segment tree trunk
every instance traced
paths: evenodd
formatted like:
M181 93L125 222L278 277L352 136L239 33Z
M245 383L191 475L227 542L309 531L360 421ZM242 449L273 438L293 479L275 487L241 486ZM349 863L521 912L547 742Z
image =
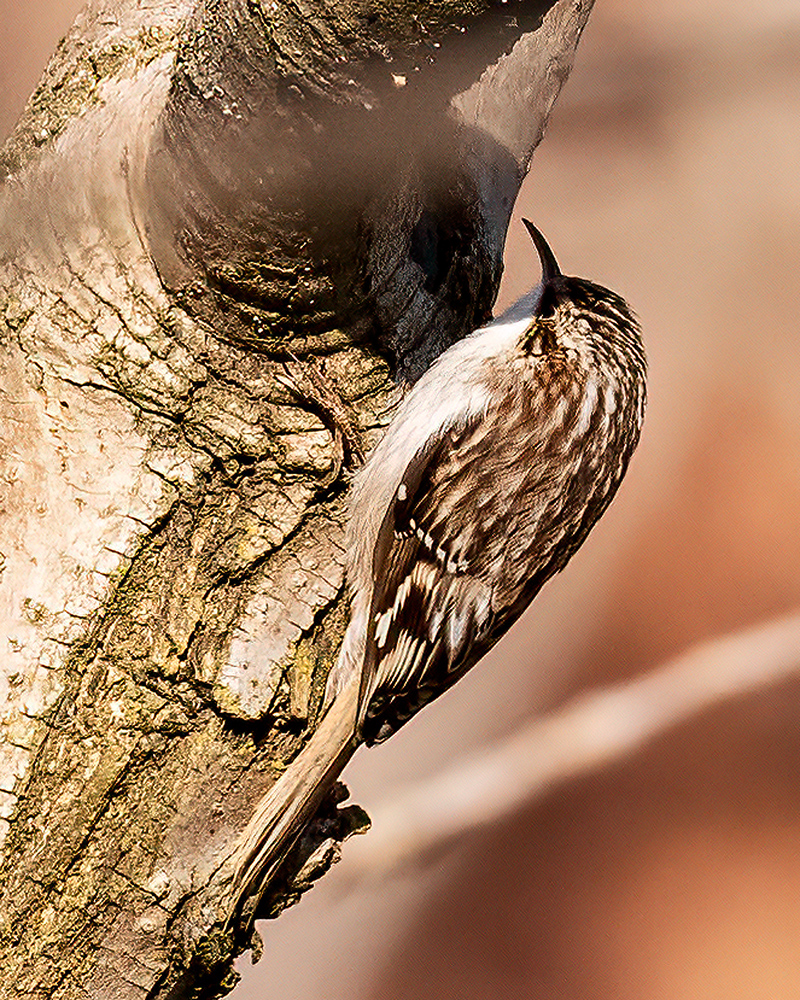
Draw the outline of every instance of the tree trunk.
M0 683L0 994L5 997L177 998L223 994L232 986L231 960L249 944L247 927L225 927L218 915L233 904L208 891L265 791L313 730L325 678L347 619L342 563L344 461L378 434L397 382L410 383L448 346L488 316L499 282L505 233L515 197L588 17L591 0L414 4L265 0L92 0L60 47L0 159L1 279L0 607L6 639ZM366 824L362 812L329 800L270 888L262 913L278 912L330 865L344 836Z

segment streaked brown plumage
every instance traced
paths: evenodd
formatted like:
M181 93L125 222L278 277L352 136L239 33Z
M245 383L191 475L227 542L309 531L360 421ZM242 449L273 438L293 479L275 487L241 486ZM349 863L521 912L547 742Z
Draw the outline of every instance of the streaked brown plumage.
M622 297L589 281L562 275L542 235L526 221L542 262L542 281L536 289L502 317L450 348L414 386L354 483L348 532L348 578L352 594L351 619L337 664L328 679L326 716L306 749L269 794L244 839L237 876L246 895L268 876L357 745L383 740L473 666L521 614L545 582L569 560L616 492L637 442L644 413L646 364L637 322Z

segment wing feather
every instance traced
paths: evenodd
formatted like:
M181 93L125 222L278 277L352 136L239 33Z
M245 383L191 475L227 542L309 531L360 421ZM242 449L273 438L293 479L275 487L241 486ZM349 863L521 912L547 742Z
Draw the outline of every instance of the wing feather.
M477 419L457 430L451 430L423 454L417 455L405 471L380 530L373 565L373 589L368 640L362 677L360 723L367 743L386 738L414 712L460 676L459 667L474 638L475 628L480 629L479 613L488 614L491 602L487 585L470 575L467 559L457 551L458 539L465 537L465 524L460 520L431 523L430 506L443 470L453 472L464 465L463 447L468 446L479 424ZM452 481L440 484L440 488L452 489Z

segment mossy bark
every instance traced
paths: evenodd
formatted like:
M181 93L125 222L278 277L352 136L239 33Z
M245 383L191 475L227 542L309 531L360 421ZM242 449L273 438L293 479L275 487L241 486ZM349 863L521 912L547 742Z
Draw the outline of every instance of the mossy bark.
M62 44L2 156L0 283L0 504L0 607L6 639L0 682L0 994L10 997L99 998L213 996L231 987L231 960L249 943L243 929L218 930L206 891L262 796L311 732L347 615L343 576L342 414L366 447L379 431L397 383L413 380L439 352L488 315L499 282L503 241L514 197L572 58L590 3L388 3L93 0ZM335 859L338 842L365 822L362 812L330 802L294 852L264 905L275 913Z

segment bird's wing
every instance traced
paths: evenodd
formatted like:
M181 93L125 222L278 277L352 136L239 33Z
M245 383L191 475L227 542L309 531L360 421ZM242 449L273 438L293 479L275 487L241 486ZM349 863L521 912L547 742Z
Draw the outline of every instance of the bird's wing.
M471 664L467 653L487 626L491 600L490 589L473 567L476 545L474 497L470 494L475 468L487 463L489 443L485 419L477 417L452 428L414 457L407 467L382 524L375 549L373 568L373 594L362 679L359 716L362 736L369 743L387 737L421 707L455 681Z

